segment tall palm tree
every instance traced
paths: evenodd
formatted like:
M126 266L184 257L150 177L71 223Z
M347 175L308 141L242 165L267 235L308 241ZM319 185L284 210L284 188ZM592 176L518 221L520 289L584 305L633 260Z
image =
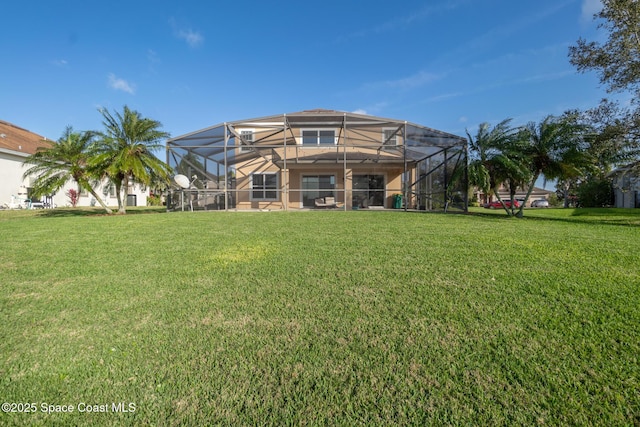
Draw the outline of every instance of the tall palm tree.
M569 117L560 117L548 116L538 123L530 122L524 128L525 144L522 149L525 159L530 164L531 178L528 184L528 190L524 201L517 215L521 216L524 207L539 177L543 176L545 180L556 179L561 179L576 173L575 169L588 162L584 145L585 127Z
M469 184L477 187L486 194L490 194L493 190L492 175L493 168L492 164L494 157L500 154L497 147L504 144L511 136L513 132L509 125L512 119L505 119L491 129L490 124L485 122L480 124L475 138L467 131L469 154L468 174Z
M96 167L105 172L115 184L118 203L118 213L126 214L126 203L128 192L129 181L150 185L152 178L159 177L168 181L170 173L170 169L168 165L157 158L151 151L162 148L160 141L169 137L169 133L160 130L161 122L142 117L139 113L125 106L122 114L116 112L112 115L105 109L100 110L103 117L104 132L100 133L99 153L94 159Z
M69 125L59 139L48 147L40 148L25 160L25 164L33 165L23 173L23 179L34 174L36 177L33 184L33 194L39 196L56 192L62 188L69 180L74 180L77 184L79 193L84 187L108 213L112 212L96 192L91 184L92 179L99 178L90 167L90 163L94 148L94 140L95 134L91 132L75 132Z
M486 194L495 194L505 210L509 215L513 215L513 199L511 205L512 207L510 211L501 199L497 190L504 183L510 190L512 200L515 193L515 189L524 179L528 178L528 172L519 160L518 140L519 129L510 127L511 119L506 119L491 128L489 123L481 123L474 139L467 130L470 161L468 167L469 184L477 187Z

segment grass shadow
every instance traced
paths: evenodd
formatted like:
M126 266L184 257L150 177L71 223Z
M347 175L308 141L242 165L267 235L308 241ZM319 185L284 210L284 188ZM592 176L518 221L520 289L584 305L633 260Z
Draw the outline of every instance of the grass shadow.
M104 216L118 215L116 207L113 214L109 214L102 208L91 208L77 207L75 208L62 208L38 210L35 216L42 217L81 217ZM138 207L128 208L126 214L129 215L148 214L153 213L166 213L166 209L163 205L159 207Z
M553 209L525 209L523 219L529 221L545 221L581 224L621 226L630 227L640 227L640 209L606 208L555 208ZM469 212L470 215L486 218L499 219L512 219L502 211L488 211L486 212L474 210Z

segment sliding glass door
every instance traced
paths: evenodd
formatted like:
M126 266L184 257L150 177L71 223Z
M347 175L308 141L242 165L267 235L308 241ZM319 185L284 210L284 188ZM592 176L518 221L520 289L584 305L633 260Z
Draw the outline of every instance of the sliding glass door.
M370 206L384 207L385 201L385 184L384 175L353 175L353 180L352 203L354 207L362 208L366 208Z
M335 190L336 182L335 175L302 175L302 189L303 207L313 207L315 206L314 202L316 198L331 196L335 197Z

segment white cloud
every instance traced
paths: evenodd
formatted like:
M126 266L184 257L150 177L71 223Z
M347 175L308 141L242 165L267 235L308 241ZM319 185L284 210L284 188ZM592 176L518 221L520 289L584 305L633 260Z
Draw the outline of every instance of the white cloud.
M589 22L593 19L593 15L599 12L602 8L602 4L601 0L583 0L582 5L581 21L584 23Z
M173 29L174 35L178 38L185 41L192 49L200 45L204 42L204 37L198 32L188 29L180 28L176 22L172 17L169 21L170 24Z
M120 90L131 94L135 94L135 85L126 81L126 80L117 77L111 72L108 77L108 81L109 87L116 90Z
M432 96L426 99L426 101L431 102L437 102L453 98L459 97L463 95L465 95L461 92L452 92L450 93L446 93L438 95Z
M471 1L469 0L449 0L439 4L428 4L419 9L408 11L408 13L386 21L372 27L359 30L353 33L340 37L335 41L342 42L346 42L354 38L359 38L366 37L373 34L377 34L386 33L406 28L412 25L419 25L426 20L437 14L444 13L454 10L462 5Z
M441 76L424 71L420 71L412 75L393 80L374 82L364 84L363 88L369 90L374 89L387 88L404 90L411 89L415 89L429 84L443 77Z
M52 61L53 65L60 67L65 67L68 65L68 61L67 61L63 59L58 59L60 60L56 60Z
M393 81L386 82L389 87L407 88L409 89L423 86L432 82L440 78L436 74L430 73L423 71L417 73L408 77Z
M355 114L367 115L367 111L363 109L357 109L352 112Z
M189 46L193 48L201 44L204 40L203 36L200 33L192 31L191 29L187 30L181 30L177 32L177 37L186 41Z
M153 64L159 63L161 62L159 58L157 53L153 50L149 49L147 52L147 58L150 63L155 63Z

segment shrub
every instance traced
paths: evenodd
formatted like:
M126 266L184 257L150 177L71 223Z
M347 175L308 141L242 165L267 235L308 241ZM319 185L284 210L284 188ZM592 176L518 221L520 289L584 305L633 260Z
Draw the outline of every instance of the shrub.
M75 208L76 207L79 200L79 194L77 190L73 189L69 189L65 194L69 199L71 206Z
M560 205L561 203L557 194L550 194L548 198L549 205L553 207L556 207Z
M601 207L613 205L614 201L614 195L612 189L611 182L608 180L592 179L581 184L578 188L577 192L578 202L581 207Z
M162 205L162 201L160 196L159 195L151 194L147 197L147 206L160 206Z

